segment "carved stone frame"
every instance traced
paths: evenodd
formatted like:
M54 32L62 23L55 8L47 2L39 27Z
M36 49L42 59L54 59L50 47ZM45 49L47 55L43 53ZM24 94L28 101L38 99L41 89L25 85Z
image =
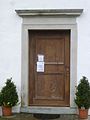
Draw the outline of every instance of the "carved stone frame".
M21 97L22 101L21 110L22 112L37 113L42 113L59 114L74 114L76 113L76 109L74 101L75 93L75 88L77 81L77 28L76 17L80 15L83 11L82 9L59 9L53 10L54 9L50 10L16 10L17 14L23 18L22 27L22 56L21 73ZM28 34L28 30L48 30L46 29L51 30L69 30L71 31L70 38L70 74L70 107L52 107L32 106L28 106L28 70L28 41L29 39Z

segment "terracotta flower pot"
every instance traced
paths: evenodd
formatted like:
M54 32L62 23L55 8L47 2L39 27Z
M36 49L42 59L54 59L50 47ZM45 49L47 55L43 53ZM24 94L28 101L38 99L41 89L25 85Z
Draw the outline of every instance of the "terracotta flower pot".
M79 118L82 119L87 119L88 117L88 109L79 109Z
M2 112L3 116L11 116L12 114L12 108L11 107L3 106L2 108Z

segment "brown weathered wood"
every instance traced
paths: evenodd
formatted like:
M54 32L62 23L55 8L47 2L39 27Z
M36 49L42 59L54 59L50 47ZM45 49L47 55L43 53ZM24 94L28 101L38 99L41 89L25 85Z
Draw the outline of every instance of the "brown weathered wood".
M33 105L48 106L69 106L70 104L70 31L68 30L60 30L52 31L44 30L40 31L38 30L36 31L29 31L29 105ZM38 72L36 71L37 65L38 64L36 64L38 60L37 57L38 54L40 54L44 55L45 69L45 71L43 72Z

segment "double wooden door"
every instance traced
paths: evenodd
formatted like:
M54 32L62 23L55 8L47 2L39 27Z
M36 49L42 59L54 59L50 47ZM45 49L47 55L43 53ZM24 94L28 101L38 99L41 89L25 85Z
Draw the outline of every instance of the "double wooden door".
M46 30L36 30L38 31L31 30L33 31L29 31L29 105L44 106L69 106L70 104L70 31L68 30L58 30L54 31Z

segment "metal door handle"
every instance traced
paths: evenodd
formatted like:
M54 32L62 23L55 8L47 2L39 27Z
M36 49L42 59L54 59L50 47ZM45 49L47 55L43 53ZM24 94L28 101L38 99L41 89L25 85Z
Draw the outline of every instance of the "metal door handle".
M69 72L69 67L66 67L66 72Z

